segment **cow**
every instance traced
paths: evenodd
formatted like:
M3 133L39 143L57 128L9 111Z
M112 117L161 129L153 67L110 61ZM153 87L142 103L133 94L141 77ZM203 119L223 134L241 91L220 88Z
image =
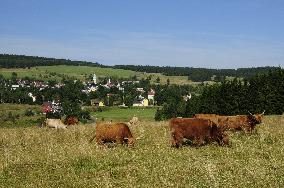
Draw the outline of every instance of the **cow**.
M48 127L50 128L61 129L66 129L67 127L68 126L64 124L61 120L62 119L52 119L46 118L46 119L43 124Z
M96 134L90 140L90 142L95 139L98 144L101 145L107 142L114 142L117 144L127 144L129 147L134 146L135 139L134 139L128 126L124 123L98 123L96 126Z
M255 128L256 125L261 123L263 118L264 112L261 114L256 114L254 115L250 113L249 115L244 115L228 116L224 116L213 114L197 114L194 116L195 118L208 119L212 121L218 125L223 127L227 130L236 131L243 131L246 133L252 133L252 132Z
M71 116L69 117L67 117L64 122L64 124L69 125L79 124L77 123L79 122L77 117Z
M172 140L172 147L174 147L178 148L182 145L183 141L183 139L187 139L193 142L194 145L199 146L216 141L219 145L227 145L229 144L229 140L228 136L221 127L219 127L213 122L209 120L204 119L190 118L174 118L170 119L169 124L171 130Z
M137 117L135 114L129 122L129 125L137 125L137 124L139 121L138 117Z

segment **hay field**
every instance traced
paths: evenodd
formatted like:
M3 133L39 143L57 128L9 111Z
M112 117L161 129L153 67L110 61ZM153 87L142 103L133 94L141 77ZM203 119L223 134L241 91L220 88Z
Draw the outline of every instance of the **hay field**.
M137 142L134 148L128 148L124 146L110 147L99 147L95 142L89 143L89 139L94 133L94 125L81 125L71 127L67 130L60 130L41 128L34 126L23 128L0 128L0 187L261 187L282 187L284 183L284 116L266 116L263 123L257 127L257 133L250 135L246 135L239 133L230 134L231 142L231 147L220 147L215 144L208 145L198 148L186 146L179 149L170 148L170 136L167 122L142 121L137 127L130 127L135 137L143 135Z
M151 77L151 82L152 84L156 83L156 80L159 76L160 80L160 84L166 84L168 79L170 80L170 84L175 84L179 85L186 84L192 84L194 85L199 84L188 80L187 76L166 76L159 73L147 73L137 72L129 70L118 69L106 68L95 67L81 66L76 66L59 65L55 66L43 66L31 67L30 69L16 68L10 69L0 68L0 74L6 78L10 78L13 72L17 73L17 76L20 78L28 77L36 79L45 80L45 81L52 80L61 81L64 76L71 78L75 78L85 82L86 75L87 77L91 74L95 74L99 77L109 77L128 78L132 77L136 75L138 79L142 79L142 78L146 79L147 77Z
M66 76L78 79L84 81L85 79L85 75L89 76L91 74L95 74L99 77L106 77L115 76L119 75L120 78L128 78L140 74L133 71L127 70L118 69L106 68L95 67L81 66L72 66L62 65L59 65L55 66L41 66L33 67L29 69L23 69L19 68L15 69L7 69L1 68L0 70L0 74L7 78L11 77L12 73L12 72L16 72L19 78L28 77L45 80L55 80L59 81L62 80L63 76Z

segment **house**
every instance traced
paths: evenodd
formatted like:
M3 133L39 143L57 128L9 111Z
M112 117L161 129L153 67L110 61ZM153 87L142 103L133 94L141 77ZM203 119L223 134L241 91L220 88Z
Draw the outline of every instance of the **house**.
M43 114L45 114L52 111L52 103L50 102L43 102L42 109Z
M35 97L32 93L28 93L28 96L31 97L33 102L37 101L36 100L36 95Z
M191 93L190 93L187 95L183 96L183 100L186 101L190 100L192 96L191 97Z
M148 100L153 100L154 102L155 91L153 89L149 89L151 90L148 92Z
M14 90L20 87L19 85L12 85L12 89Z
M148 99L137 99L133 102L133 106L148 106L149 104L149 103Z
M92 98L91 103L92 106L101 107L105 106L103 102L104 101L102 101L98 99L93 99Z
M136 91L143 93L145 92L143 88L136 88Z

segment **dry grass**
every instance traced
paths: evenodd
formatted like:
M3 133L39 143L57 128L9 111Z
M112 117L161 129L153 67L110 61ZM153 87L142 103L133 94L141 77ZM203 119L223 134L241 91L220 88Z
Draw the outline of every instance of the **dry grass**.
M84 125L71 127L67 130L59 130L35 127L21 128L0 128L0 187L260 187L280 187L284 185L284 118L280 116L265 117L264 123L257 128L257 133L252 135L246 135L238 133L231 134L231 147L220 147L214 144L196 148L187 146L177 149L170 147L170 137L167 122L141 122L139 126L130 128L136 137L143 135L133 149L121 146L106 148L97 146L96 142L88 143L89 138L94 134L94 125Z

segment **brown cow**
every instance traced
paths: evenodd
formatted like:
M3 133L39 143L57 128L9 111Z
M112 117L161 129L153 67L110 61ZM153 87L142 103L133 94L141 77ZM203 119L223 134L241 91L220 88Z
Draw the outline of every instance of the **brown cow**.
M79 122L77 117L71 116L69 117L67 117L64 122L64 124L69 125L74 125L79 123L77 122Z
M170 130L171 128L172 138L172 146L177 148L181 146L182 143L184 138L196 143L194 144L198 146L208 143L216 141L219 145L228 145L229 143L229 139L227 134L225 134L222 128L217 126L215 123L209 120L204 119L190 118L172 118L169 122Z
M246 133L252 133L256 125L261 123L264 113L260 114L258 114L252 115L253 114L247 115L226 116L222 116L214 114L197 114L194 116L195 118L208 119L212 121L218 125L223 127L228 130L237 131L243 131Z
M94 137L89 141L92 141L95 137L98 144L103 144L107 142L114 142L117 144L128 144L128 146L133 146L134 144L134 139L128 126L124 123L100 123L96 125L96 133Z

